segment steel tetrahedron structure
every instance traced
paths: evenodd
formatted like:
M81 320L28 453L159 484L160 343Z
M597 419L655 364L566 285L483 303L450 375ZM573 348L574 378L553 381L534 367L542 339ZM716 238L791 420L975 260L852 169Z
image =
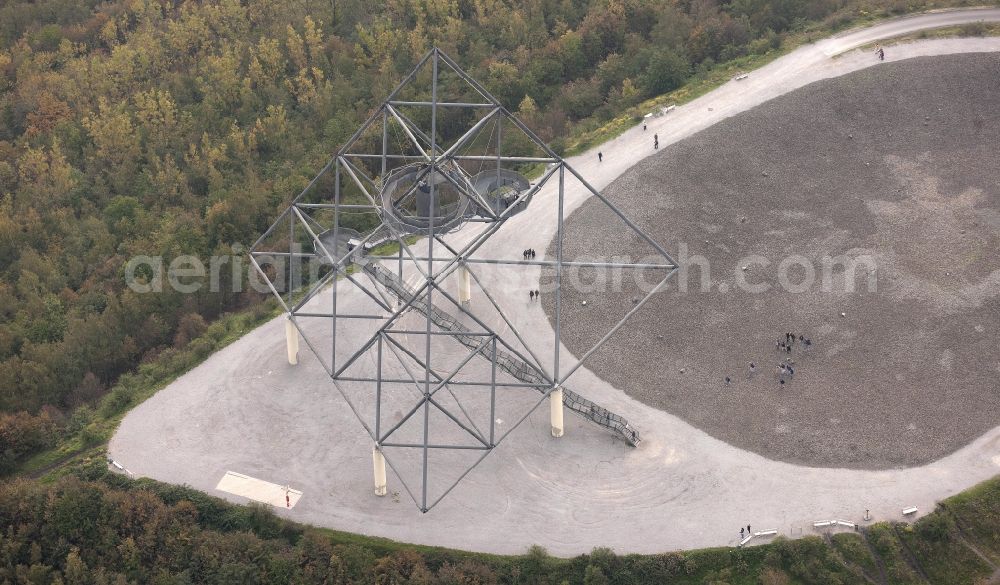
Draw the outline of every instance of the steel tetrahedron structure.
M626 420L566 388L567 379L653 295L662 290L677 268L673 259L447 55L436 48L427 53L250 250L250 260L288 315L286 330L289 362L296 363L299 339L305 342L372 440L376 495L387 494L386 464L421 511L428 512L542 403L549 400L552 436L563 434L562 414L564 407L603 427L635 447L640 435ZM560 344L562 290L569 270L610 270L643 270L657 274L651 287L633 301L618 323L572 364ZM628 235L651 250L642 262L563 258L565 199L570 186L598 199ZM550 252L510 254L491 245L509 222L544 221L534 210L544 208L552 214ZM530 331L524 316L509 310L513 298L520 304L544 276L552 326Z

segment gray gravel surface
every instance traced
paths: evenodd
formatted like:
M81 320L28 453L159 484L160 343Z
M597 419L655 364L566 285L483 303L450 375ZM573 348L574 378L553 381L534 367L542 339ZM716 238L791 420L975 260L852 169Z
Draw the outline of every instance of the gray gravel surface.
M591 370L637 399L677 415L725 442L772 458L806 465L876 469L909 466L939 459L1000 423L1000 163L1000 53L924 57L880 65L810 85L724 121L643 160L608 187L604 193L687 266L703 256L710 265L711 292L701 292L699 268L688 272L686 293L679 290L683 275L652 301L588 363ZM564 343L580 356L630 308L637 293L626 285L621 292L565 291L562 308ZM632 236L616 242L620 229L598 201L591 199L567 223L564 255L570 259L595 250L635 258L646 253ZM803 293L783 290L778 281L780 262L798 254L814 268L817 281ZM871 257L872 275L862 264L855 272L855 292L844 291L844 269L834 267L826 287L823 282L824 257ZM790 354L776 352L774 343L789 330L814 342L807 352L797 343ZM792 358L796 374L784 387L778 383L777 362ZM772 289L763 293L746 292L737 286L737 274ZM807 272L800 266L786 271L792 284L800 284ZM755 253L771 261L767 267L745 260ZM552 321L553 294L542 299ZM758 372L748 380L749 361L756 363Z

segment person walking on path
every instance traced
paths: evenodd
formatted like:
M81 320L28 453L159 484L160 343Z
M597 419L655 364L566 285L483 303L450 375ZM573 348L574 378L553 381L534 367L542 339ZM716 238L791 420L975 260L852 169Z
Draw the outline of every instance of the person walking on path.
M535 294L534 290L530 290L532 291L529 291L529 300L534 300L535 296Z
M598 155L599 162L602 162L603 158L603 154L599 150Z
M654 134L654 150L657 150L659 145L658 136L657 134Z

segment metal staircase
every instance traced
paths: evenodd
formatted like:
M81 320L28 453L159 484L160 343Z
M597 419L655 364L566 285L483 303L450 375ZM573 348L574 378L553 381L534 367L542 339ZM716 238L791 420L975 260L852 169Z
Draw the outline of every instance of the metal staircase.
M492 361L491 346L482 345L482 336L471 334L470 330L450 314L428 302L426 294L416 299L416 292L404 283L401 277L377 263L366 258L363 253L353 254L354 261L378 283L404 303L410 303L413 308L423 314L429 316L434 325L442 330L455 333L454 338L468 348L476 351L480 357ZM563 387L563 402L565 407L592 422L611 431L632 446L637 446L640 441L639 433L622 417ZM538 369L512 353L498 348L496 352L497 367L522 382L530 384L547 385L546 378ZM546 391L539 387L539 392Z

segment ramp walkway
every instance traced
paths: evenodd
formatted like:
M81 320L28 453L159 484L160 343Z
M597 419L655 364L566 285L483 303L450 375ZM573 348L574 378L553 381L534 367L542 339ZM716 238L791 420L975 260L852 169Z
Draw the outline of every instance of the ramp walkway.
M427 295L421 295L418 299L415 291L403 282L402 278L379 264L366 258L363 253L356 253L353 260L377 282L403 303L409 303L417 311L430 317L433 324L442 330L455 333L454 338L467 348L477 351L478 356L489 361L493 359L491 347L481 345L482 335L472 335L470 330L453 316L427 300ZM564 386L563 391L563 401L565 408L608 430L632 446L638 446L640 439L639 433L622 417L588 400ZM496 352L496 363L498 368L524 383L538 385L538 392L545 393L552 383L538 368L528 363L512 352L498 348Z

